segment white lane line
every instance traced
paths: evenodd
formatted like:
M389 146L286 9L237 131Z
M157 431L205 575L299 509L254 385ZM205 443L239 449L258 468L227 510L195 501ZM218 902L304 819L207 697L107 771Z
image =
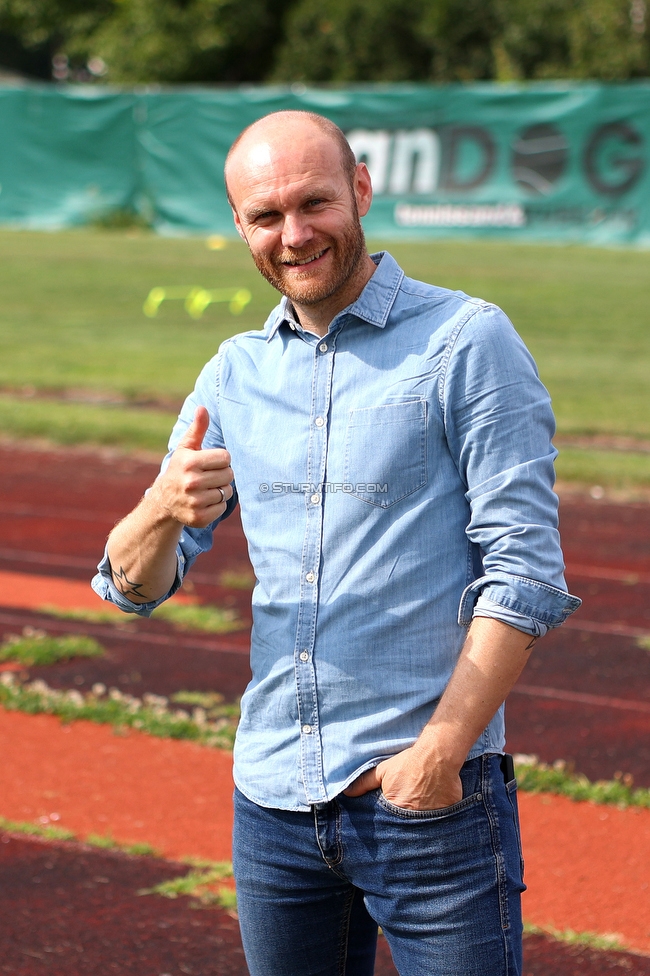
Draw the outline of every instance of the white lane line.
M43 565L59 566L89 570L95 569L98 560L61 554L41 553L0 547L0 559L33 563Z
M172 646L181 649L186 648L221 653L250 654L250 642L242 640L241 644L231 643L217 637L204 641L189 638L182 633L177 632L172 635L151 634L130 630L126 627L120 628L69 620L47 620L48 631L77 632L97 637L163 646ZM16 613L0 611L0 626L24 626L27 617L33 620L38 611L25 611L20 616Z
M573 576L600 579L617 582L621 582L632 585L636 583L650 583L650 573L638 571L634 569L620 569L609 567L590 566L585 564L569 563L566 567L566 574Z
M54 519L63 519L79 521L88 521L102 523L106 522L112 524L124 517L124 513L118 514L107 512L103 510L97 511L92 511L77 509L39 507L30 505L0 503L0 515L8 515L14 517L20 517Z
M619 623L614 623L610 624L578 619L576 620L570 618L561 625L568 629L623 637L636 638L646 638L650 637L650 630L646 628L634 627Z
M521 685L517 684L510 693L517 693L529 696L569 702L600 707L605 707L650 713L650 702L643 702L569 691L541 686Z

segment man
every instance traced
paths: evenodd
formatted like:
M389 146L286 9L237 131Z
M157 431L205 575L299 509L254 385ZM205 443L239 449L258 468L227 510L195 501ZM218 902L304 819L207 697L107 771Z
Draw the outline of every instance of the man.
M227 159L226 180L236 226L261 273L285 296L261 331L233 337L205 367L175 426L163 471L137 508L112 531L96 589L124 609L146 614L177 589L196 555L211 546L213 529L239 501L257 584L253 595L252 680L243 698L235 756L234 862L243 940L251 976L369 976L373 971L377 926L381 924L401 976L496 976L521 973L521 864L513 772L504 750L503 703L537 639L580 604L565 589L553 481L553 422L548 399L530 357L502 311L486 303L408 279L388 254L368 256L359 220L371 206L371 183L365 164L357 164L340 130L318 115L282 111L257 121L238 138Z

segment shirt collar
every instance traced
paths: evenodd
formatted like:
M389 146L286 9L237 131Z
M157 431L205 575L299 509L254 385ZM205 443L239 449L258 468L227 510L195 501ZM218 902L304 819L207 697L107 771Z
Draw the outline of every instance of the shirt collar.
M403 272L389 252L379 252L370 256L378 268L367 283L358 299L339 314L352 315L370 324L384 329L404 276ZM290 300L285 296L278 306L276 316L270 327L267 337L267 342L272 339L282 324L287 323L295 332L296 322Z

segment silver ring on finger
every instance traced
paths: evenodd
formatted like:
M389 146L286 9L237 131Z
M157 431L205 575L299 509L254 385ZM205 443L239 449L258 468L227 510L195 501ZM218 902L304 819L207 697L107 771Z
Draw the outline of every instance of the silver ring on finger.
M220 504L224 503L226 501L225 494L223 488L219 487L219 491L221 492L221 500Z

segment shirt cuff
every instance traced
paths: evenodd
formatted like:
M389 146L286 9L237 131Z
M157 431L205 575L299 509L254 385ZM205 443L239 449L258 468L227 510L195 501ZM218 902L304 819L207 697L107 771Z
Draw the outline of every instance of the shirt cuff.
M564 590L536 580L508 573L498 572L477 579L466 588L462 595L459 608L458 621L461 626L469 626L476 605L480 595L507 611L511 611L524 617L529 617L550 629L561 625L571 613L578 609L582 601Z
M175 580L169 592L157 600L144 603L135 603L122 594L113 582L111 566L107 551L105 550L104 557L98 565L98 572L91 582L91 586L100 598L115 605L125 613L134 613L140 616L149 617L155 609L174 594L180 588L182 584L185 559L181 552L177 549L177 568Z
M474 608L473 617L485 617L495 619L535 638L543 637L549 629L547 625L529 616L524 615L504 607L483 596L479 595Z

